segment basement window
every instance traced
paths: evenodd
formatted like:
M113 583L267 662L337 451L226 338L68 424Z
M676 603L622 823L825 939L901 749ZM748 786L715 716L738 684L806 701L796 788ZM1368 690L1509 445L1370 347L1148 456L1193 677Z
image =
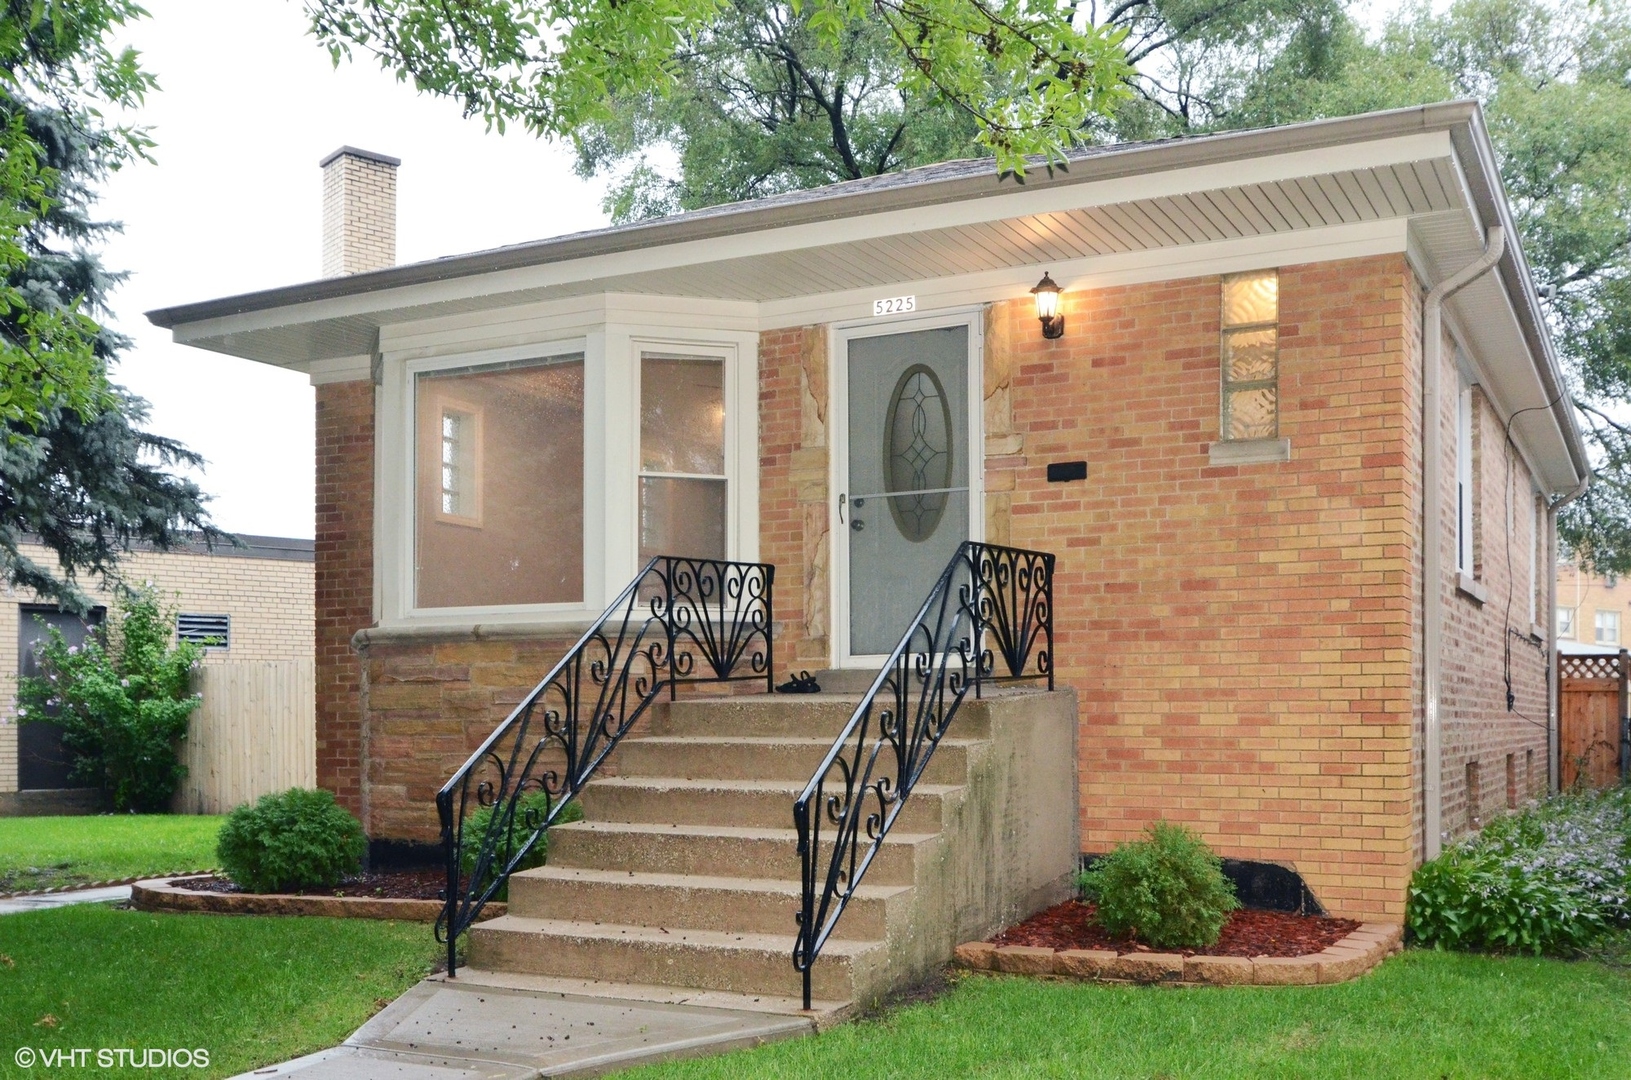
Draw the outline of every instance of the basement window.
M183 613L177 615L176 633L178 641L189 642L214 650L227 650L230 646L230 615L194 614Z

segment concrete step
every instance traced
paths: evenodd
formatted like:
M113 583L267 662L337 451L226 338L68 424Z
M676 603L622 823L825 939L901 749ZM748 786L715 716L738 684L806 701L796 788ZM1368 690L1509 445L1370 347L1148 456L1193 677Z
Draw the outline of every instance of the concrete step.
M683 779L675 777L617 777L593 780L579 795L586 819L599 822L649 823L707 825L718 824L764 828L793 827L792 807L803 786L802 781ZM902 808L894 827L916 832L939 832L943 826L946 808L961 797L961 787L920 783Z
M831 747L831 738L788 736L758 736L664 735L629 738L614 752L620 777L668 777L725 779L806 781ZM925 782L956 785L966 780L969 749L977 744L975 740L945 738L930 761Z
M819 694L809 695L770 695L755 694L720 698L706 697L682 699L653 710L649 732L660 735L753 736L824 737L830 743L841 732L855 708L860 696Z
M792 828L772 829L720 826L634 824L602 821L585 821L555 826L550 833L549 866L626 872L698 875L752 879L774 878L797 881L801 875L796 833ZM917 861L931 858L940 839L934 834L910 833L897 829L890 832L864 878L866 885L912 885Z
M693 930L666 931L652 927L523 917L508 915L473 926L469 932L469 962L472 967L549 976L688 987L737 993L794 996L801 992L801 977L791 964L794 936ZM886 959L883 942L836 939L828 940L813 970L814 997L847 1002L863 994Z
M774 880L566 868L552 865L511 876L508 913L523 917L565 919L613 918L624 924L675 930L680 928L784 935L796 928L795 916L801 897L797 880ZM887 933L889 902L906 898L909 886L873 886L870 873L852 898L837 928L837 935L850 939L881 940Z

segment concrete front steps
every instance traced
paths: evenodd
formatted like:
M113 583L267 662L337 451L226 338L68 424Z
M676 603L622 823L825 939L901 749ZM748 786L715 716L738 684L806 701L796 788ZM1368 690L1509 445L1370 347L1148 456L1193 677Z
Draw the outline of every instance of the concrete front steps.
M551 830L549 865L511 878L508 914L470 928L469 964L479 971L673 988L791 1001L801 995L801 977L791 964L800 887L792 802L852 714L856 696L823 694L689 699L654 707L649 725L613 752L616 774L593 780L580 796L586 819ZM965 704L814 967L812 991L824 1012L870 1001L946 960L976 927L989 932L1062 896L1075 865L1074 696L1034 693ZM1022 783L1008 775L1022 759L1042 769Z

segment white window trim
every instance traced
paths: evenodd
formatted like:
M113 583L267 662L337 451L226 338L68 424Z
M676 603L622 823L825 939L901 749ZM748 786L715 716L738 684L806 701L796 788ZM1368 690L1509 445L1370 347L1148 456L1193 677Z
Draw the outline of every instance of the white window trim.
M743 561L758 560L758 333L606 323L579 336L411 359L383 357L376 453L375 581L378 624L382 629L468 630L473 626L524 628L581 627L622 590L638 569L639 359L642 350L717 356L724 361L728 503L727 558ZM571 603L420 608L413 606L415 376L423 372L579 354L584 357L584 600Z
M1456 402L1455 425L1455 493L1454 497L1457 570L1468 577L1474 577L1473 526L1474 505L1472 447L1472 385L1462 376L1458 382L1459 390Z

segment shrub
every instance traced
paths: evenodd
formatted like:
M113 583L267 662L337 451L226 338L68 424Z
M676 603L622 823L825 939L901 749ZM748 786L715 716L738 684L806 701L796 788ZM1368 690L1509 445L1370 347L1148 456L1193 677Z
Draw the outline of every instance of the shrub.
M1180 825L1159 821L1150 826L1147 839L1121 845L1079 876L1084 893L1097 905L1096 921L1114 936L1134 935L1157 948L1202 948L1215 944L1231 911L1239 906L1232 883L1221 871L1221 861L1194 832Z
M1631 793L1624 788L1604 793L1578 792L1565 794L1491 822L1480 834L1450 847L1415 871L1409 893L1405 926L1414 941L1437 948L1570 955L1607 938L1615 931L1631 925Z
M357 873L367 844L361 825L348 811L337 805L331 792L293 787L285 792L266 795L252 805L240 806L230 814L219 835L217 853L226 874L245 891L263 893L334 887L345 875Z
M116 616L106 634L89 637L82 646L70 646L55 628L39 648L39 676L19 680L18 718L49 720L63 728L63 745L74 757L71 779L98 787L114 810L149 813L169 811L173 794L187 771L176 756L176 743L186 737L190 714L199 706L200 698L191 691L191 675L204 650L190 642L171 643L174 612L163 608L153 587L121 591L116 601Z
M544 819L553 802L543 792L535 791L521 797L506 831L499 835L492 863L481 884L485 886ZM474 873L478 853L492 825L494 813L505 805L502 801L491 807L480 807L465 820L461 853L461 869L469 888L468 878ZM544 865L547 859L548 835L546 831L517 866L517 870L530 869ZM573 802L563 807L556 820L556 824L582 820L583 814L580 804ZM508 898L506 885L494 897L501 900Z

